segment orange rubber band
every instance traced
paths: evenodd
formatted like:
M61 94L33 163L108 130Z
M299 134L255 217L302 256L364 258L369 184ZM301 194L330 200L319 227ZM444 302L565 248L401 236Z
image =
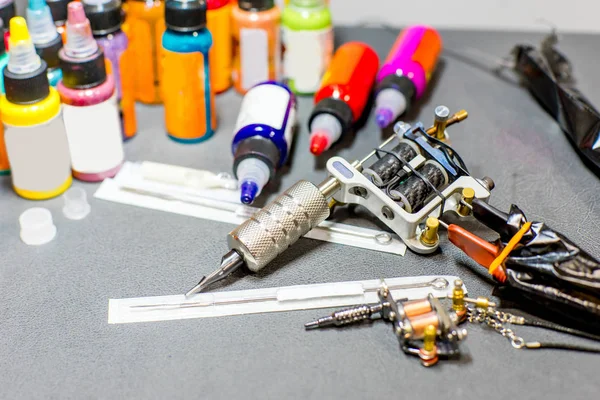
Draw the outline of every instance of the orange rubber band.
M522 227L511 239L508 243L504 248L500 254L491 264L489 268L489 273L495 276L496 269L501 265L511 252L517 245L520 241L524 235L530 228L532 224L531 222L526 222Z

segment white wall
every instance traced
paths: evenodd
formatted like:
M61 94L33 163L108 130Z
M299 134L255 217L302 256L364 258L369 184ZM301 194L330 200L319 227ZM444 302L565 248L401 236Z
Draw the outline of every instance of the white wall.
M380 22L400 26L415 23L429 24L437 28L445 28L491 30L548 31L548 26L539 21L543 19L552 23L562 32L600 32L600 0L330 0L334 21L339 24L360 24L366 22Z

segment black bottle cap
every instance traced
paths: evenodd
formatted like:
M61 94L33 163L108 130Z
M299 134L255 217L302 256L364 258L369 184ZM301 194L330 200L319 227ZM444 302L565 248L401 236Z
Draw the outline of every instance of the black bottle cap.
M72 0L45 0L50 9L52 17L56 25L64 25L67 19L67 13L68 3Z
M407 110L411 103L415 100L416 90L414 83L406 76L401 76L394 74L389 74L378 84L375 91L376 93L384 89L392 88L398 90L403 94L407 101Z
M63 45L61 36L59 34L53 41L39 45L35 45L35 49L37 54L46 62L49 69L59 67L60 62L58 54L61 49Z
M165 5L165 21L167 29L179 32L193 32L205 28L206 24L206 4L205 0L184 1L172 0L168 0Z
M263 11L271 9L275 7L275 3L274 0L239 0L238 4L239 8L245 11Z
M50 94L50 87L47 75L47 65L45 61L41 59L41 66L36 70L26 74L16 74L9 71L8 67L4 68L4 82L6 98L10 103L17 104L30 104L35 103L44 99Z
M63 48L59 53L60 64L63 74L62 82L67 88L74 89L85 89L97 86L105 82L107 76L106 71L104 54L101 48L100 46L94 55L80 60L65 56Z
M330 98L325 98L318 102L313 109L308 122L309 131L314 118L320 114L327 113L335 117L341 124L343 132L347 132L351 128L353 119L352 111L348 104L339 99L328 97Z
M83 2L85 13L90 23L92 31L94 36L104 36L117 31L121 28L123 16L121 9L121 0L113 0L102 4L89 4L83 0Z
M237 167L241 161L249 157L257 158L265 162L269 168L272 176L275 176L275 167L279 162L279 151L274 143L270 140L261 136L253 136L241 141L237 146L234 157L233 171L236 175Z

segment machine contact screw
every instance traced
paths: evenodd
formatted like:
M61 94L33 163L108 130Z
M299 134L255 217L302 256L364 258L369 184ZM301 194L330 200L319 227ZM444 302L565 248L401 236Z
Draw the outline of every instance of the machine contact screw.
M420 237L420 241L425 245L431 247L435 246L439 241L438 231L439 225L439 220L433 217L429 217L426 221L426 225Z
M461 216L468 216L471 212L471 208L470 206L475 196L475 191L471 188L464 188L462 191L462 195L461 202L458 206L457 211Z

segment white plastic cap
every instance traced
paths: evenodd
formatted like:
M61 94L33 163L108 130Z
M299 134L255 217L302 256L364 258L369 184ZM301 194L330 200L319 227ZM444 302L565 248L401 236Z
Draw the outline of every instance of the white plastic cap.
M19 223L21 228L20 235L22 241L28 245L41 245L50 242L56 235L57 230L53 222L52 216L49 210L45 208L35 207L26 210L19 216Z
M63 213L68 219L75 220L80 220L86 217L90 213L91 209L90 205L87 201L87 195L84 189L77 187L72 187L61 197L63 197L65 204L63 208Z
M216 174L210 171L200 170L172 165L158 163L147 161L143 161L140 166L141 173L144 179L170 184L182 186L187 186L201 189L212 188L223 188L232 190L236 190L238 186L237 181L230 174L224 173Z

